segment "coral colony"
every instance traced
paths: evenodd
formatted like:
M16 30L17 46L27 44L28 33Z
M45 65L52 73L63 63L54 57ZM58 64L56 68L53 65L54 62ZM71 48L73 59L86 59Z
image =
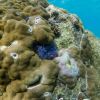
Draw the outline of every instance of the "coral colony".
M98 65L100 65L100 60L98 60L100 57L100 52L98 51L100 48L99 41L95 39L90 32L85 30L79 18L74 14L69 13L63 9L59 8L49 4L46 0L0 0L0 100L100 100L100 95L97 94L100 93L99 75L98 73L99 69Z

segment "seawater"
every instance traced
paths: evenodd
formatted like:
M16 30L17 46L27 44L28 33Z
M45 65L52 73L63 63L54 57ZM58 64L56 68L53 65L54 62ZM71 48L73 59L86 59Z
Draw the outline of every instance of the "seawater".
M61 8L63 8L69 11L69 12L77 14L81 19L86 29L87 29L93 32L96 37L99 38L100 38L100 0L48 0L50 3L55 5Z

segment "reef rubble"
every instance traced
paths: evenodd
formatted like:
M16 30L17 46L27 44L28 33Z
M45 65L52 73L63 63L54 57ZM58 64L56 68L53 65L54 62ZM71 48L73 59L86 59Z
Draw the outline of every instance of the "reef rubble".
M100 40L95 38L91 32L85 29L79 17L75 14L70 13L62 8L58 8L50 4L49 4L47 0L0 0L0 100L99 100L100 98L100 79L99 81L100 75Z

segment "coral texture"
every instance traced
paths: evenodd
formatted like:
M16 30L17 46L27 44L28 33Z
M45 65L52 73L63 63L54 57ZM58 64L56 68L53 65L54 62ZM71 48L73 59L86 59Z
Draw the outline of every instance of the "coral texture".
M44 7L43 8L41 2L41 1L37 1L31 2L36 5L34 6L30 5L28 1L20 0L10 0L6 1L2 1L0 5L1 8L5 6L5 13L2 13L3 9L1 12L2 17L0 20L0 31L1 35L0 44L0 100L36 100L46 98L44 94L47 92L53 92L57 78L59 69L56 64L52 59L57 55L56 46L53 42L55 36L52 30L51 31L51 27L47 21L49 15L46 11ZM46 58L50 59L52 60L46 60L40 59L44 56L40 54L44 52L39 50L41 49L39 48L35 45L33 44L38 44L41 43L40 48L42 44L47 45L42 47L45 48L45 46L48 53ZM19 6L19 1L23 5ZM39 4L36 2L40 2Z
M77 15L69 13L69 12L62 9L49 4L46 0L0 0L0 100L63 100L100 100L100 80L99 82L100 75L100 67L99 69L100 61L100 43L99 45L100 40L95 38L89 30L85 30L83 26L81 21Z

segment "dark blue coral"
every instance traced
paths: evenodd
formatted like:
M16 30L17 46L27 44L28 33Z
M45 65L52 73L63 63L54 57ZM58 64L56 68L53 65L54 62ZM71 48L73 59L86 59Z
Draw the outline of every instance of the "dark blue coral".
M55 42L51 42L50 44L35 44L34 47L36 52L39 56L41 59L49 59L49 60L54 58L58 56L57 50L57 46L56 46Z

